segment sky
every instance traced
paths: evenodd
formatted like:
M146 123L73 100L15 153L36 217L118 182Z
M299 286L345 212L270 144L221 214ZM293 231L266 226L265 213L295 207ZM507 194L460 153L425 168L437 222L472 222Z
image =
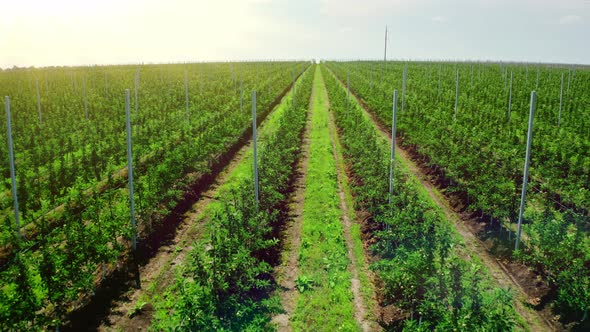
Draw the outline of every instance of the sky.
M387 58L393 60L475 60L549 62L590 64L590 0L266 0L98 0L94 1L74 0L1 0L0 5L0 67L34 66L186 62L205 61L314 59L383 59L385 26L389 27Z

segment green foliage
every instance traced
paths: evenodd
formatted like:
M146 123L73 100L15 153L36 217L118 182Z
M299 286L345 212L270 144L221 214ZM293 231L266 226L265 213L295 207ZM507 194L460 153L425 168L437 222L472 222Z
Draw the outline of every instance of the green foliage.
M506 331L514 328L516 318L512 295L509 291L490 286L481 265L460 259L453 248L459 244L452 232L450 224L443 219L442 213L434 208L432 203L428 203L419 192L417 183L411 181L401 168L396 167L392 204L388 204L388 185L383 179L388 179L389 163L388 144L381 139L369 119L365 117L357 104L352 102L347 110L346 93L331 73L326 73L332 107L342 136L344 151L356 180L352 187L358 204L372 214L371 222L379 226L379 230L374 233L375 243L372 247L374 254L379 258L372 266L383 283L382 293L384 305L392 304L410 313L411 319L403 323L403 331L450 330L481 331Z
M314 284L314 280L304 275L300 275L295 281L296 287L299 292L302 293L313 288Z
M529 110L530 92L535 89L537 96L527 206L536 209L560 209L560 213L552 212L553 217L541 218L525 231L532 242L527 244L526 260L545 271L558 293L557 303L563 311L585 316L588 311L588 257L590 250L587 227L568 215L568 210L587 217L590 206L590 118L587 110L590 104L588 86L590 70L560 66L539 66L539 83L528 65L487 63L432 63L408 63L408 76L404 111L398 113L397 132L403 144L417 151L433 171L441 175L441 184L449 192L454 192L465 200L467 210L481 212L499 221L516 221L522 178ZM397 62L380 63L370 62L339 63L330 61L327 65L343 82L350 73L351 91L359 96L369 107L381 123L391 126L391 87L400 87L405 63ZM560 103L561 74L568 84L564 88L561 123L558 127ZM509 93L507 82L512 74L514 78L510 115L507 110ZM455 73L459 74L459 95L457 117L455 113ZM357 194L365 200L377 187L371 186ZM360 178L365 182L367 174L361 174ZM388 175L382 170L380 180ZM376 197L385 198L382 190ZM356 167L363 168L363 163L359 161ZM559 225L550 219L560 220Z
M351 285L352 272L349 268L351 262L347 252L347 245L344 234L343 213L339 193L339 183L334 147L335 143L330 122L330 116L326 101L327 97L322 73L317 71L314 82L313 115L310 122L309 141L309 152L305 186L303 210L301 224L301 246L298 253L298 278L295 282L300 293L296 306L290 317L291 328L295 331L319 330L324 331L356 331L360 328L354 317L354 300Z
M175 295L174 315L179 317L180 322L176 329L196 331L225 329L235 330L256 322L267 321L264 315L273 309L256 300L267 293L271 286L269 280L262 277L272 271L270 264L255 257L255 253L268 249L276 244L276 240L264 240L265 235L269 230L268 219L256 212L256 207L251 200L251 195L239 194L250 191L243 187L233 193L224 204L225 210L211 218L212 233L211 242L204 246L200 246L191 252L189 263L183 267L184 272L177 278L175 287L179 290ZM162 327L156 324L153 328L157 330ZM166 319L162 324L167 324Z
M589 71L560 67L555 68L541 67L539 87L534 85L533 79L527 79L527 69L521 65L506 65L490 64L444 63L409 63L404 113L398 116L398 132L406 144L416 147L418 151L427 156L430 164L444 171L448 181L469 197L471 210L481 210L496 218L513 217L517 207L512 202L518 200L525 146L530 95L530 91L536 90L538 95L535 119L531 177L534 184L551 193L558 193L561 200L587 211L590 206L588 167L590 160L590 133L587 129L590 119L584 111L590 103L587 87ZM391 125L391 87L400 87L404 63L389 63L385 65L369 62L341 63L329 62L328 66L343 80L350 73L351 89L363 99L385 125ZM557 127L561 73L565 73L567 80L571 80L564 94L564 103L561 126ZM508 90L505 84L508 71L513 72L514 79L510 120L507 113ZM454 120L455 88L455 71L460 77L458 117Z
M41 299L43 294L40 292L38 281L35 277L35 271L31 271L31 255L25 254L19 256L9 268L1 272L3 280L11 280L11 282L3 283L0 289L0 324L4 329L11 330L27 330L38 323L38 319L35 312L41 308Z
M119 258L128 254L128 240L131 236L125 138L124 89L133 86L133 77L138 69L141 75L137 113L132 109L136 216L139 236L147 235L156 224L173 209L197 177L208 174L213 166L228 152L251 123L250 113L240 109L240 97L235 70L239 70L245 91L259 90L258 107L264 115L279 94L292 82L292 68L303 68L304 63L269 63L155 65L33 69L15 72L3 72L0 76L0 87L11 99L21 221L26 239L23 243L15 236L10 181L4 181L0 193L3 222L0 226L0 248L8 257L5 268L0 272L0 309L0 326L20 330L50 329L59 325L65 317L86 301L102 278L103 272ZM43 124L39 124L34 81L40 81ZM184 70L189 76L189 118L185 107ZM84 112L81 83L85 79L89 110L87 120ZM9 180L8 163L0 163L0 172ZM244 93L243 105L250 105L250 93ZM0 146L0 154L7 155L5 144ZM0 136L6 143L6 131L0 131ZM108 95L105 87L105 76L109 83ZM5 117L0 126L5 127Z
M567 311L576 313L579 318L585 316L590 309L590 241L584 230L584 226L590 221L572 213L562 214L547 210L541 213L529 211L526 216L532 219L532 223L527 230L529 237L528 245L521 256L525 261L534 266L540 266L547 275L551 283L558 286L557 303Z
M132 309L127 312L127 316L130 318L134 317L136 315L143 310L144 306L149 303L143 300L139 300L134 306Z
M305 122L306 113L303 107L289 107L284 112L277 128L266 140L260 151L259 181L260 185L260 201L255 203L252 185L252 174L244 178L235 178L236 183L221 197L219 206L209 218L209 233L205 239L197 243L179 272L174 285L166 291L165 298L157 302L152 329L170 331L261 331L270 329L270 314L278 311L278 302L268 296L274 285L270 278L272 268L267 259L279 241L272 237L280 223L278 211L284 202L288 181L294 172L292 166L297 159L301 133ZM296 98L300 100L309 100L313 69L305 73L298 87Z

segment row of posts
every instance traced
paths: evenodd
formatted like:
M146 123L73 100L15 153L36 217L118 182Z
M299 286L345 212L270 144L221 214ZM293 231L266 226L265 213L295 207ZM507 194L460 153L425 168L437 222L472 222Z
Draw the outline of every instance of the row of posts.
M12 184L12 192L14 205L15 221L19 239L22 238L19 215L19 210L16 186L16 179L12 135L12 129L10 107L10 99L6 95L5 103L7 122L7 128L11 178ZM130 92L127 88L125 91L125 102L127 133L128 171L130 198L131 220L132 228L136 230L135 221L132 158L131 129L130 104ZM254 149L254 175L255 199L258 203L258 176L257 153L256 103L256 90L252 94L252 122ZM187 121L191 120L190 119L188 81L188 74L186 70L184 74L186 111ZM139 68L136 72L134 82L135 104L135 112L137 115L138 107L138 96L140 73ZM42 115L38 80L36 80L36 87L37 101L40 123L42 123ZM84 110L86 119L88 119L88 104L86 96L86 80L83 79ZM296 91L296 81L297 75L293 69L293 81L292 85L293 89L293 107L297 106L296 105L295 95ZM244 92L242 79L240 83L240 110L243 110L243 100ZM136 249L136 234L134 230L132 237L132 246L135 254ZM105 71L105 91L108 96L108 80ZM238 84L234 79L234 85Z
M135 216L134 191L133 165L132 150L132 133L130 107L130 91L126 89L125 94L126 129L127 139L128 179L130 198L130 218L132 230L132 250L135 272L135 288L141 288L141 282L139 270L137 250L137 230ZM15 219L16 226L19 240L22 239L19 216L19 208L18 203L14 159L10 105L10 99L6 95L5 100L10 168ZM256 91L252 91L252 123L253 145L254 191L256 208L258 207L259 201L257 143L257 138ZM185 70L185 92L187 121L190 120L189 105L188 82L188 76ZM138 105L139 71L138 68L135 78L135 110L137 115ZM84 106L86 119L88 117L85 80L83 80ZM292 97L293 107L295 107L296 79L295 71L293 71L293 95ZM243 110L243 79L240 84L240 110ZM42 122L38 84L37 80L37 95L40 120ZM106 90L108 95L108 83L105 72ZM234 87L237 84L234 78Z
M532 91L531 96L525 162L518 223L516 243L515 248L518 249L521 232L522 216L526 198L526 190L528 178L530 158L530 150L532 138L533 121L536 99L536 92ZM132 235L132 246L134 255L136 255L136 231L134 201L133 178L130 109L130 95L129 90L125 90L128 162L131 220L133 230ZM19 238L21 238L19 214L14 163L14 158L10 109L10 101L7 95L5 101L7 124L10 166L15 217L15 221ZM256 90L252 95L252 118L254 165L254 182L255 202L259 202L257 151L256 102ZM391 205L393 192L395 147L397 100L397 90L394 90L393 99L392 126L392 142L389 181L389 202ZM188 75L185 71L185 89L187 118L189 117L188 80ZM407 64L403 72L402 94L402 113L404 105L405 85L407 74ZM348 71L347 80L347 112L349 108L350 90L350 75ZM137 112L137 94L139 82L139 70L135 78L135 104ZM561 84L560 105L559 122L561 117L561 109L563 93L563 77L562 73ZM511 74L508 112L510 116L510 109L512 90L512 71ZM240 109L243 107L243 82L241 88ZM456 77L456 93L458 98L458 71ZM458 105L456 97L455 108L455 119ZM87 118L87 104L85 98L85 113ZM295 90L295 75L293 75L293 87ZM82 86L85 93L85 79ZM39 97L38 83L37 81L37 94ZM38 106L40 113L40 102ZM295 105L295 98L292 103Z
M130 219L132 230L132 234L131 239L133 256L137 259L137 232L135 216L134 187L132 140L132 133L130 107L130 92L127 88L125 91L125 102L127 145L128 173L128 181L130 197ZM17 188L13 146L10 98L5 95L5 105L7 124L7 130L9 157L11 179L15 221L18 238L22 239L19 214L19 207L17 193ZM257 138L256 91L252 92L252 118L254 165L254 190L256 205L259 201L257 149ZM188 81L188 77L185 71L185 83L186 105L187 117L190 117L189 108ZM135 77L135 105L136 113L138 108L137 94L139 83L139 69ZM240 109L243 109L243 80L240 84L241 91L240 102ZM137 270L136 277L136 286L140 288L139 272ZM85 114L88 118L87 102L85 97L84 103ZM296 77L294 74L293 79L293 91L296 92L295 83ZM41 115L40 103L38 97L38 105L40 120L42 120ZM83 86L84 96L85 96L86 86L84 79ZM37 95L39 98L38 80L37 82ZM295 106L295 96L293 93L293 106Z
M517 226L517 230L515 246L515 250L518 250L522 231L522 222L526 198L526 193L529 175L529 168L530 162L534 115L536 103L536 91L531 91L530 105L527 136L527 140L521 197ZM394 89L393 96L391 138L392 136L389 177L389 193L388 200L391 210L392 206L392 199L394 192L394 168L396 133L397 109L398 91ZM407 70L407 63L403 71L402 88L402 114L404 107L404 97L406 88ZM456 91L454 119L456 119L458 108L459 78L459 74L457 69L456 74ZM347 103L346 108L348 114L350 107L350 71L348 68L347 73ZM508 119L510 119L510 114L512 98L513 74L511 70L510 77L509 99L508 108ZM562 73L561 81L560 104L558 122L559 127L561 118L561 112L563 93L563 86L564 74ZM439 69L439 80L438 89L440 89L440 66ZM386 224L386 230L390 231L390 226Z
M186 115L187 121L190 121L189 99L188 86L188 74L186 70L184 79L185 89ZM405 108L405 97L406 83L408 68L408 64L406 63L403 74L402 89L402 97L401 111L403 112ZM563 103L564 77L564 72L561 77L559 110L558 115L558 128L561 124L561 118ZM37 105L40 125L43 125L43 117L40 96L39 83L36 79L36 87ZM454 113L453 119L456 119L459 106L459 73L456 69L456 89ZM508 122L510 121L511 113L513 78L513 73L511 70L510 75L508 106L507 115ZM83 78L82 86L84 103L84 113L87 120L88 118L88 102L86 94L86 79ZM136 115L138 110L139 70L138 68L135 77L135 109ZM437 97L440 95L442 66L439 63L439 70L437 90ZM504 88L506 91L508 72L508 68L503 69L503 63L500 67L504 77ZM105 71L105 92L108 98L108 79ZM567 90L569 91L571 76L571 70L568 75ZM473 65L471 65L471 83L473 86ZM240 97L241 103L240 109L243 110L243 95ZM537 88L539 77L539 64L537 67ZM240 85L241 94L243 94L243 79ZM370 76L371 83L370 88L372 93L372 70ZM237 80L234 76L234 85L237 85ZM350 79L349 72L347 80ZM528 73L528 65L527 70Z
M560 127L561 125L561 118L563 105L564 85L564 73L562 73L561 78L560 90L559 105L557 126ZM459 73L456 69L455 82L456 92L455 96L454 113L453 118L455 121L457 116L459 105ZM507 116L508 122L510 122L511 114L511 110L513 87L513 72L510 70L509 93L507 111ZM404 110L406 83L408 67L407 62L403 71L402 86L402 103L401 108L402 114ZM437 96L439 96L440 89L441 83L441 66L439 63L439 75L437 89ZM508 74L506 68L504 85L504 89L506 89L507 79ZM473 64L471 67L472 72L471 83L473 85ZM570 77L568 77L568 86L567 88L569 92ZM538 85L538 76L537 78L537 87Z
M135 112L137 115L138 109L138 95L140 79L140 72L139 68L138 68L134 77L134 92ZM82 82L82 90L83 98L84 114L86 119L89 120L88 107L88 103L86 87L86 79L87 78L83 77ZM43 125L43 118L41 102L40 95L39 82L40 81L36 80L36 89L37 105L39 120L40 125ZM189 102L188 83L188 79L187 72L185 69L185 87L187 118L189 120ZM105 94L108 99L109 96L109 86L107 73L105 71L104 75L105 79ZM48 90L47 85L46 88Z

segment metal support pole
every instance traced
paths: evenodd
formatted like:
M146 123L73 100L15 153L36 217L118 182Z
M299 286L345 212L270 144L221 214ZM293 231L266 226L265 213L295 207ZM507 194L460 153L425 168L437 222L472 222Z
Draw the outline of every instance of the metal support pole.
M561 78L560 97L559 107L558 120L558 127L560 127L561 119L562 107L563 99L563 95L564 77L564 73L562 73Z
M455 120L457 115L458 107L459 89L459 74L457 69L456 71L456 93L455 106L454 110L455 110L453 119Z
M12 186L12 191L14 210L15 220L18 237L20 240L22 237L20 230L19 209L17 194L16 180L14 158L12 135L11 115L10 110L10 101L8 96L5 96L5 103L7 122L7 128L8 144L9 154L10 170Z
M406 63L403 74L402 89L402 98L401 111L403 114L405 103L405 97L406 83L408 67L408 64Z
M523 212L524 212L527 185L529 173L529 168L531 149L532 138L533 122L536 100L536 92L532 90L531 94L530 107L530 111L528 125L527 141L524 171L520 205L516 237L515 250L518 250L521 234Z
M37 100L38 110L40 125L42 125L42 113L40 97L39 84L38 80L36 80L36 92Z
M509 91L508 111L508 121L510 121L511 115L511 104L512 98L513 80L513 72L511 71Z
M130 93L127 88L125 91L125 100L126 120L127 142L128 171L129 188L130 196L130 217L132 228L132 248L135 255L136 249L136 228L135 213L134 198L133 175L132 146L131 126L130 105Z
M259 201L258 173L257 147L257 126L256 122L257 118L256 113L256 91L253 91L252 96L252 119L253 141L253 149L254 171L254 181L255 201L257 205Z
M189 100L188 83L188 74L186 70L185 71L184 75L185 91L185 96L186 108L186 112L187 122L191 123L190 122Z
M392 135L391 156L390 163L389 186L389 203L391 207L393 193L394 179L394 163L395 153L396 131L396 122L397 104L398 94L397 90L394 90L393 97L392 125Z
M392 134L391 152L390 161L389 184L389 191L388 200L390 211L391 212L393 208L392 205L392 199L394 190L394 165L395 153L396 131L396 125L397 103L398 94L397 90L394 90L393 97L392 125L392 129L391 136ZM386 231L390 231L391 227L388 223L385 227Z

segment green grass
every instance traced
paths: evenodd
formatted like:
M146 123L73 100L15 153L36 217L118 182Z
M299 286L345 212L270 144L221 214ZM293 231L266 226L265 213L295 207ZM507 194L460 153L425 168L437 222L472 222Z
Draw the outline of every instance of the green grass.
M329 128L329 115L323 101L326 97L325 88L321 73L318 69L314 82L313 116L310 137L310 147L302 225L302 241L299 259L299 274L297 282L302 291L298 299L296 310L291 318L294 331L355 331L359 329L354 317L353 295L351 289L351 274L348 269L350 262L348 258L341 220L342 214L338 192L337 174Z

